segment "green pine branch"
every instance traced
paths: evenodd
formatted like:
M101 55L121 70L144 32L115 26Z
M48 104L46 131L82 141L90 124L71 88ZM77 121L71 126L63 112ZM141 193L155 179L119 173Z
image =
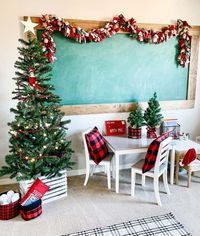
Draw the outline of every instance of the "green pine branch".
M163 117L161 113L161 110L160 105L157 99L157 95L156 92L155 92L152 98L150 98L148 102L148 106L144 113L145 126L149 127L153 128L159 125Z

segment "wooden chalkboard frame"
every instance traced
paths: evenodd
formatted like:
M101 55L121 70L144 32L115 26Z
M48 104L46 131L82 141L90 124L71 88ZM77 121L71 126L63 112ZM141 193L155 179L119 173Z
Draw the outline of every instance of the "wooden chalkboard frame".
M191 53L189 71L187 98L186 100L162 101L160 103L163 110L188 109L194 107L195 101L196 88L197 76L198 58L199 46L200 30L200 26L192 26L189 32L192 37L191 48ZM141 109L146 109L147 105L147 102L140 102L138 103L129 103L95 104L73 105L62 105L61 110L67 115L74 115L89 114L106 113L129 112L135 109L136 105L138 104L143 108ZM82 20L74 19L64 19L74 26L79 26L85 30L90 30L96 28L104 27L107 21ZM139 27L148 29L159 30L167 25L162 24L158 24L138 23ZM45 28L40 24L39 17L31 17L32 22L39 24L35 28L36 31ZM27 20L27 16L24 16L24 20ZM127 32L119 31L119 33L125 33Z

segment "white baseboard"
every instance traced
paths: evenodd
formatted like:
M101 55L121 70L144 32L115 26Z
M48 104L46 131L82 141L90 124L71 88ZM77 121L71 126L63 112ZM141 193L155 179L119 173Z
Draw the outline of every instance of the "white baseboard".
M86 173L86 169L79 169L75 170L71 170L67 171L67 176L73 176L84 175ZM5 185L16 184L17 182L17 180L15 179L11 179L8 177L2 177L4 178L0 178L0 185ZM130 164L120 165L120 170L124 169L128 169L131 168L132 163ZM99 168L94 172L101 172L102 170L103 169Z
M5 178L0 178L0 185L5 185L16 184L17 182L17 180L15 179L11 179L8 177L3 177Z
M86 173L86 169L76 169L78 170L73 170L67 171L67 176L72 176L85 175ZM134 163L128 163L130 164L120 165L119 169L121 170L124 169L130 169L133 164ZM99 168L94 172L99 173L97 172L102 172L102 170L103 169Z
M67 176L73 176L84 175L86 173L86 169L79 169L75 170L68 170L67 172Z

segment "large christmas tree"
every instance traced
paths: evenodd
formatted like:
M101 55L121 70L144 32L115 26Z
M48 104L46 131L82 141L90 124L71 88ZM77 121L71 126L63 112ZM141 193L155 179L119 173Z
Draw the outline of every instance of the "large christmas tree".
M22 47L18 48L20 54L15 64L15 68L17 68L15 80L17 85L15 91L13 92L14 98L18 100L17 107L10 110L15 114L15 120L8 124L10 127L10 148L9 153L5 158L7 165L2 167L0 171L0 176L7 174L10 174L10 178L16 177L18 180L35 178L38 175L44 175L50 177L58 175L60 170L68 168L73 164L70 160L73 152L71 146L71 142L66 140L66 125L71 121L67 120L64 120L64 114L59 109L59 105L60 99L57 95L53 94L54 87L47 82L51 79L51 71L52 69L38 41L29 37L28 41L20 39Z

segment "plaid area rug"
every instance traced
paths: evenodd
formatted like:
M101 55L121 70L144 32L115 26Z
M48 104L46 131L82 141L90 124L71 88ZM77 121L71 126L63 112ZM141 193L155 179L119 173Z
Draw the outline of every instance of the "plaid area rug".
M141 219L134 220L122 223L116 224L102 228L98 228L79 232L66 235L70 236L124 236L130 235L141 236L155 236L153 235L160 236L191 236L191 234L187 232L184 228L182 224L177 221L172 213L170 213L163 215L159 216L155 216Z

